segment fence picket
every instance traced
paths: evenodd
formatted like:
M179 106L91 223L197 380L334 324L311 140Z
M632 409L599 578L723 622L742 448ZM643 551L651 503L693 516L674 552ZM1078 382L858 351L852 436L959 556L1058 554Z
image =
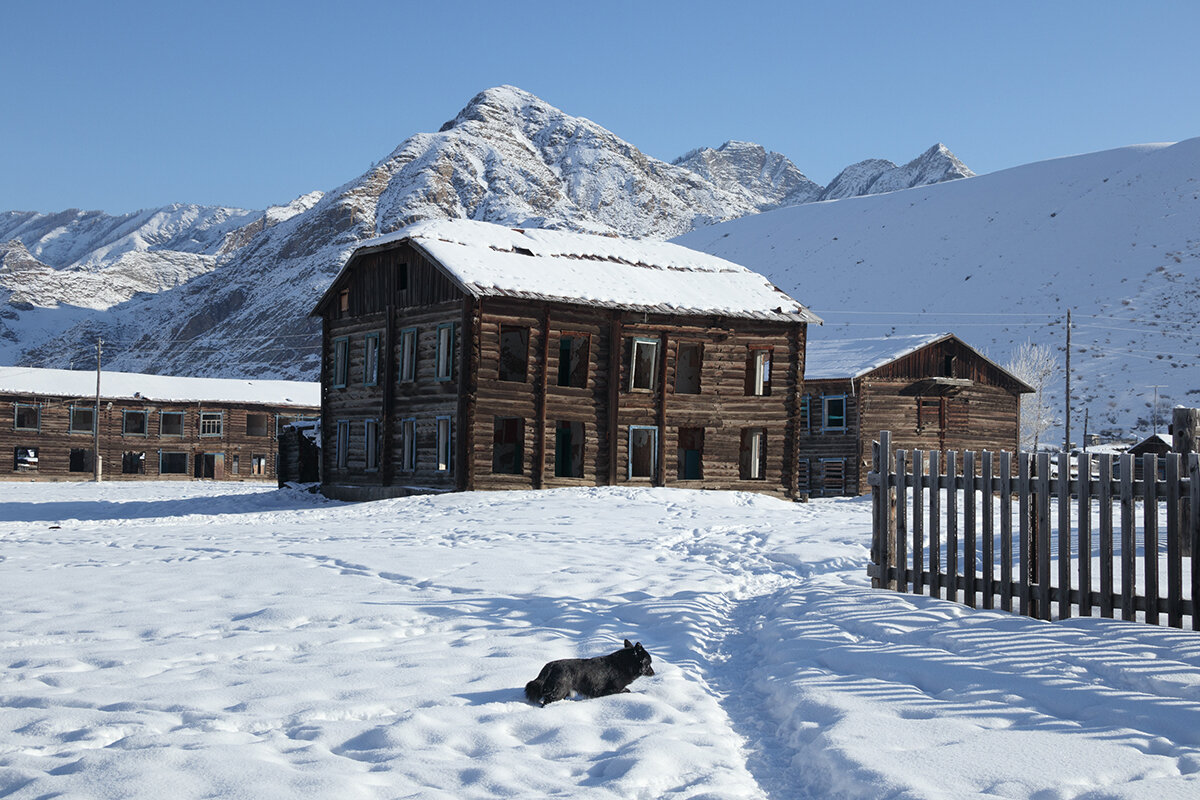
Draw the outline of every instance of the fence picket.
M964 521L964 549L962 566L964 577L964 596L966 605L973 608L977 605L976 593L977 589L976 495L975 487L976 465L976 452L968 450L964 452L963 465Z
M923 451L915 450L912 454L912 484L913 488L912 503L912 549L914 573L912 587L913 594L922 594L924 590L924 560L923 555L924 551L923 520L924 509L923 504L924 495L923 486Z
M945 599L957 602L958 548L958 504L956 451L947 451L946 456L946 521L947 525L946 538L946 572L947 578Z
M1018 478L1019 534L1019 614L1032 617L1031 604L1031 544L1033 536L1031 526L1031 475L1032 455L1024 452L1018 454Z
M1166 455L1166 473L1167 539L1167 576L1168 622L1169 627L1181 628L1183 615L1182 592L1182 558L1181 537L1170 533L1179 530L1180 491L1179 478L1180 457L1177 452Z
M1092 616L1092 611L1091 540L1091 458L1086 454L1079 454L1077 462L1078 486L1077 540L1078 556L1078 584L1080 591L1079 616Z
M907 454L905 450L897 450L895 454L895 562L897 570L895 590L908 593L909 585L906 570L908 561L907 554L907 505L906 476Z
M986 609L994 608L995 581L994 566L994 524L993 453L985 450L982 454L982 478L983 482L982 505L982 593L982 607Z
M1048 453L1038 453L1037 458L1036 495L1037 509L1037 540L1036 547L1037 569L1037 606L1036 613L1039 619L1051 620L1051 608L1050 509L1050 462Z
M1146 610L1145 617L1147 623L1158 624L1159 620L1158 598L1160 594L1158 576L1158 548L1157 467L1157 454L1148 453L1143 456L1143 545Z
M1057 515L1058 571L1058 619L1069 619L1073 614L1070 600L1071 582L1071 529L1070 454L1066 452L1059 452L1056 457L1057 471L1057 487L1058 511Z
M1200 577L1200 454L1193 453L1188 455L1187 466L1189 485L1189 510L1186 529L1182 533L1190 542L1190 557L1191 587L1190 596L1192 604L1192 630L1200 630Z
M1012 578L1013 543L1012 534L1012 483L1011 454L1006 451L1001 451L999 468L1000 488L1001 586L1001 609L1010 613L1013 607Z
M1133 456L1124 453L1119 459L1120 487L1121 529L1121 605L1122 619L1129 621L1135 619L1135 608L1134 599L1136 587L1135 572L1136 559L1133 478Z
M1112 618L1114 606L1113 599L1113 505L1112 476L1113 454L1101 454L1099 464L1099 530L1100 574L1100 612L1102 617Z
M942 597L943 581L941 567L941 557L940 470L940 452L935 450L929 453L929 476L930 482L929 505L929 550L930 580L930 597Z

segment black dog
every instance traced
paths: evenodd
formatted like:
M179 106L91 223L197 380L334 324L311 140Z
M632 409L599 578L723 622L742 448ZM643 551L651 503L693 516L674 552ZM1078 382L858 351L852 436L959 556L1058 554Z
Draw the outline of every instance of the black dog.
M538 702L543 705L565 698L573 692L589 697L598 697L629 691L626 687L639 676L651 676L655 674L651 666L651 656L640 643L632 644L626 639L623 648L609 655L583 659L565 659L548 662L536 678L525 686L525 695L530 702Z

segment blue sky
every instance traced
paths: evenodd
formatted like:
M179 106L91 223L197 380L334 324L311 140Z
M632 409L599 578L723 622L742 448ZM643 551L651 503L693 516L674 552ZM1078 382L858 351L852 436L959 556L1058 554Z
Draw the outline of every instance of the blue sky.
M903 163L940 140L979 173L1053 157L1151 141L1173 141L1200 135L1200 3L1190 2L753 2L354 2L83 2L0 0L4 36L0 65L5 110L0 121L0 210L54 211L74 207L120 213L177 201L259 208L351 180L413 133L435 131L483 88L508 83L524 88L573 115L588 117L657 158L669 160L696 146L717 146L729 138L756 141L791 158L801 170L823 185L854 161L877 156Z

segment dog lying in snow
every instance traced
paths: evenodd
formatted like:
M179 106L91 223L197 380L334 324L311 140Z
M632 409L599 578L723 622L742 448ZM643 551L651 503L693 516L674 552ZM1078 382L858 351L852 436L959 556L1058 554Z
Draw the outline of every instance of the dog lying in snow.
M545 665L537 677L525 686L525 695L529 701L545 705L565 698L573 692L589 697L598 697L629 691L626 687L640 676L651 676L655 674L651 666L651 656L640 643L632 644L626 638L623 648L608 655L583 659L567 659L552 661Z

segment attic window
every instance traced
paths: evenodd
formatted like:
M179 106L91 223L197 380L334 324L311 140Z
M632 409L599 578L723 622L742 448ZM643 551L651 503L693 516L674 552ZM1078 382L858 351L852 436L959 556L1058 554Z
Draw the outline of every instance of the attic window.
M514 247L513 250L514 253L522 255L531 257L534 255L532 251L526 248L520 247Z
M954 374L955 360L955 356L951 355L945 355L943 361L943 366L942 377L952 378L956 376Z
M349 289L344 289L339 292L338 307L340 313L348 313L349 309Z

